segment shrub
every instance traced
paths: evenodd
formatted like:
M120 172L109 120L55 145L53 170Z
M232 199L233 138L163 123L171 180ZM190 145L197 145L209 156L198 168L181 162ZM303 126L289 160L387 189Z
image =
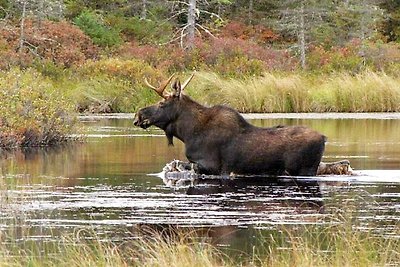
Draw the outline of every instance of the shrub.
M153 68L142 60L133 59L129 60L125 60L113 58L96 61L88 61L85 65L73 71L77 74L73 79L64 80L65 91L69 91L68 95L76 104L79 111L92 112L133 112L139 107L157 100L157 95L147 88L144 84L144 77L146 77L151 84L158 85L157 81L160 81L166 78L161 72Z
M79 16L74 19L74 23L82 30L92 39L95 44L104 47L110 47L118 45L122 43L122 40L118 32L114 29L106 26L99 15L91 11L85 10L87 11L82 12Z
M157 79L163 77L160 72L156 70L144 61L135 59L128 60L124 60L116 58L110 58L108 59L104 59L97 61L87 61L85 65L80 67L78 71L82 74L90 76L100 74L104 74L110 77L117 77L126 79L135 83L141 83L143 78L144 77L148 77L149 80Z
M357 46L351 45L349 44L348 46L340 47L334 47L331 49L327 50L321 46L316 46L311 48L309 55L308 53L307 62L308 68L311 70L315 70L321 72L343 71L347 71L356 72L360 70L363 65L363 58L359 56L358 52L359 50Z
M71 134L76 133L76 117L73 111L72 105L61 95L57 91L49 81L33 70L21 71L16 68L6 73L0 73L0 99L1 103L0 108L0 146L5 147L28 146L43 146L52 145L69 140L71 140Z
M242 78L252 76L260 76L263 72L264 68L263 67L263 62L259 60L255 59L250 59L245 55L239 55L232 57L227 57L220 55L217 60L214 67L215 71L223 75L223 76L234 77Z
M133 42L128 42L121 46L119 50L118 49L118 54L121 58L129 60L133 58L142 60L156 68L157 64L157 63L160 59L158 55L160 50L159 47L157 47L153 45L140 45L136 42L132 41Z
M334 47L327 49L321 46L316 46L312 47L308 56L308 66L310 70L316 70L325 72L340 71L360 72L361 70L370 69L377 71L382 71L391 70L392 66L400 63L400 59L399 44L391 44L363 43L359 40L356 39L341 47Z
M286 52L259 45L251 41L232 38L215 38L206 43L199 44L198 48L201 52L201 56L208 66L212 66L219 61L221 56L227 58L235 58L239 56L244 56L251 60L257 60L262 62L265 70L289 70L294 68L297 64Z
M13 49L9 42L5 39L3 35L1 35L0 38L0 69L7 69L18 64L19 60L19 57L15 49Z
M248 40L252 40L258 43L263 44L270 43L277 40L280 36L271 29L259 24L257 25L247 25L241 22L232 21L226 24L221 30L219 35L220 37L237 39Z
M159 21L148 20L144 20L137 17L132 17L128 18L120 16L115 15L113 16L108 16L107 19L108 23L111 25L121 33L129 40L134 40L138 42L143 44L150 43L163 43L168 42L173 33L173 29L171 24L167 22L160 23Z
M89 38L78 28L65 21L55 22L46 20L42 22L40 27L36 27L35 22L31 20L26 20L24 33L26 44L21 57L15 53L19 44L19 26L11 26L0 30L3 40L14 50L13 55L9 50L8 54L14 59L19 58L18 62L24 62L26 66L31 64L36 59L42 59L53 62L56 64L68 67L72 65L81 64L88 59L95 58L97 54L97 50Z
M207 69L215 71L225 76L235 77L258 76L264 71L269 70L292 70L298 63L285 52L261 46L251 41L231 38L214 38L206 41L200 39L196 39L196 45L194 49L190 51L185 51L176 45L170 45L162 47L148 46L150 45L140 46L134 42L125 45L119 50L119 54L125 58L138 58L142 59L152 66L165 72L171 72L184 71L196 69ZM239 71L234 70L239 67Z

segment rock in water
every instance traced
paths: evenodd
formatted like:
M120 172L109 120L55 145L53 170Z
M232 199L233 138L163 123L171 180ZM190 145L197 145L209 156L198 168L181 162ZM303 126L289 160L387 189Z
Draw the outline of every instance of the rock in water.
M352 169L348 160L342 160L337 162L327 163L321 162L318 168L317 175L351 175L353 174Z
M164 174L163 179L164 184L170 187L193 186L198 184L199 180L204 180L209 182L213 180L224 179L246 179L246 177L254 177L250 175L248 176L237 176L233 174L229 176L202 175L197 173L197 168L196 164L185 162L178 160L174 160L171 162L166 164L166 165L163 169ZM321 162L318 168L317 175L352 175L353 171L348 160L343 160L335 162L327 163Z

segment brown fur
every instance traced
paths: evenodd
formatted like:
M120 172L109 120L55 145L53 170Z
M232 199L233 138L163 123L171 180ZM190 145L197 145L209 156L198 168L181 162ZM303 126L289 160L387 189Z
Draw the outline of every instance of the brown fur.
M185 143L186 155L190 162L197 164L201 173L210 174L228 174L232 172L238 174L271 174L276 175L283 174L312 176L316 174L324 149L325 137L317 132L306 127L300 126L280 126L269 128L261 128L251 125L235 110L225 106L204 107L185 95L181 94L166 98L161 105L158 104L141 109L136 115L134 124L145 128L154 125L164 130L169 141L169 144L173 144L173 136Z

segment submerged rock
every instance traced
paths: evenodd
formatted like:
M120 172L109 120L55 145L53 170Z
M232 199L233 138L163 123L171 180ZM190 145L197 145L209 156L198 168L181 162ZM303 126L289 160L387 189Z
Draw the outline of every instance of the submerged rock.
M197 168L196 164L191 163L178 160L174 160L169 163L163 168L163 181L167 186L174 187L189 186L193 186L199 183L211 183L216 180L227 179L233 180L234 179L245 179L259 177L265 177L265 175L238 175L232 174L224 176L212 175L205 175L197 173ZM333 162L329 163L321 162L317 171L317 175L352 175L353 171L348 160L340 160L342 161Z
M318 168L317 175L352 175L353 171L348 160L342 160L337 162L327 163L321 162Z

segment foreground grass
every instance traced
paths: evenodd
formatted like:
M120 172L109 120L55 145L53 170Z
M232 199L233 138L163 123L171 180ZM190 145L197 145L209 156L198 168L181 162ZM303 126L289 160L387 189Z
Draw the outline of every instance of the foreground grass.
M194 231L150 232L136 240L116 245L106 241L101 241L94 233L90 234L80 231L72 237L64 238L58 243L44 249L35 247L20 249L16 246L3 245L0 250L0 266L142 266L283 266L381 266L396 265L400 263L400 239L388 239L372 235L371 231L363 231L353 228L347 223L339 223L328 226L300 226L283 229L279 236L264 236L260 233L259 242L250 255L246 255L239 260L238 252L223 251L199 238Z

